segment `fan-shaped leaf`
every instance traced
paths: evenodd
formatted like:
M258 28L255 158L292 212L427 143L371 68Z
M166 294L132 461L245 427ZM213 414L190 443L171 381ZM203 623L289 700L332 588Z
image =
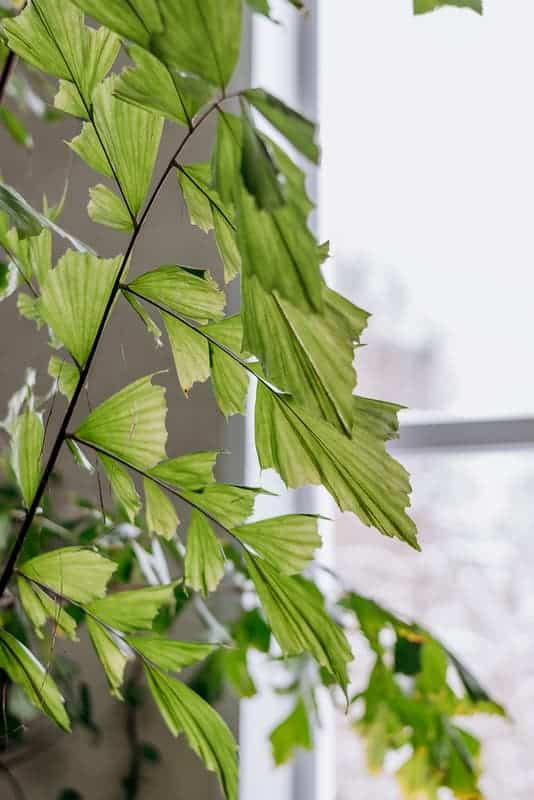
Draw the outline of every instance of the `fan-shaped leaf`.
M163 31L163 25L159 9L159 0L115 0L111 3L106 0L71 0L84 11L103 24L126 38L148 47L153 34Z
M277 469L287 486L294 487L310 484L323 484L335 500L340 509L355 512L366 525L375 527L385 535L402 539L418 550L416 527L406 513L411 489L408 474L386 451L385 441L397 434L397 406L363 398L353 398L355 413L351 440L328 424L315 418L288 398L275 395L260 384L257 391L256 410L256 443L261 467Z
M302 572L313 558L314 551L321 546L321 538L318 532L318 517L302 514L276 517L234 528L232 532L242 542L251 548L258 555L283 574L292 575Z
M246 105L242 102L242 153L241 172L246 189L255 199L258 208L270 211L278 208L284 204L284 194L278 176L278 171L265 142L256 130L248 112Z
M447 6L452 6L460 8L468 8L473 10L480 14L483 14L483 5L482 0L414 0L414 14L423 14Z
M183 489L180 495L187 501L193 504L214 518L224 527L229 529L241 524L252 515L256 498L263 490L220 483L214 483L200 492L193 492Z
M35 657L30 650L7 631L0 628L0 666L15 684L23 688L31 704L48 716L66 731L70 731L70 723L64 707L64 700L50 674Z
M117 699L122 699L120 688L123 681L125 668L128 660L128 656L124 649L119 645L119 639L115 640L107 630L94 619L88 615L86 619L87 628L93 645L97 655L104 669L109 684L110 690Z
M78 438L101 449L106 453L115 456L140 469L149 469L165 458L165 447L167 436L165 421L167 409L165 401L165 388L152 384L152 376L147 376L134 382L106 400L89 415L76 432Z
M162 312L162 316L170 343L178 379L183 392L187 396L193 385L197 382L205 382L210 376L210 356L208 340L169 314Z
M42 629L48 619L53 620L55 630L59 630L70 639L76 640L76 621L58 604L42 590L38 587L31 584L23 578L19 578L17 584L20 601L27 615L34 627L37 635L40 639L45 638Z
M99 84L93 93L94 123L84 123L81 134L69 143L73 150L93 168L111 178L115 177L123 193L130 212L135 217L141 209L150 185L159 147L163 125L163 118L117 99L114 95L117 76L112 76L105 81Z
M167 539L172 539L175 534L180 521L172 503L160 488L151 480L145 479L144 483L146 518L146 522L148 530Z
M294 656L303 653L309 653L334 676L341 687L346 690L348 682L347 665L353 658L346 636L340 627L335 624L324 609L324 598L314 585L302 579L280 575L269 564L246 553L246 562L260 600L274 635L285 656Z
M238 413L244 413L249 383L248 373L238 362L211 342L209 346L213 386L218 405L223 414L227 416ZM240 315L234 315L218 323L213 323L205 327L205 332L211 337L227 347L239 356L241 354L243 335L243 329Z
M159 267L136 278L130 285L131 289L140 295L163 305L175 312L191 318L199 322L205 322L222 318L226 301L224 293L220 291L209 272L172 265Z
M51 551L26 561L20 566L18 571L29 579L52 590L61 596L79 603L87 603L97 598L105 595L107 583L117 568L117 564L91 550L79 547L68 547Z
M122 262L121 256L108 260L100 259L88 253L77 253L69 249L49 274L42 288L40 307L42 317L52 330L54 334L64 345L79 365L84 364L92 348Z
M145 665L148 682L152 694L168 727L174 736L184 733L190 745L203 760L207 768L217 774L225 794L227 800L237 800L237 774L236 745L231 733L221 718L211 707L186 685L165 675L152 667Z
M57 381L57 386L60 392L69 400L71 400L79 379L79 370L75 365L65 361L53 355L48 363L48 374Z
M185 561L185 583L200 592L205 596L216 589L224 574L224 558L221 545L210 524L203 514L194 509L191 516L191 523L188 531Z
M271 742L274 761L276 765L284 764L292 758L298 747L310 751L313 747L313 741L308 714L304 701L301 697L297 702L293 710L272 732L269 737Z
M86 607L90 613L113 628L124 633L132 633L138 630L151 630L153 621L161 607L169 604L173 601L175 584L163 585L128 591L115 592L93 602Z
M120 464L114 459L101 454L99 456L112 489L114 496L124 510L130 523L133 524L137 515L141 509L142 504L132 479L126 468Z
M213 451L207 451L188 454L165 461L150 470L149 474L174 487L195 490L202 489L215 481L213 472L219 452Z
M87 209L90 218L96 223L106 225L115 229L127 232L133 230L133 223L127 208L121 198L106 186L99 184L89 189L90 199Z
M292 143L297 150L316 164L319 160L319 149L315 142L315 125L303 116L288 106L278 98L262 89L250 89L243 92L246 99L275 127Z
M26 509L31 505L37 490L41 473L41 457L44 441L44 429L41 416L37 413L27 408L16 421L12 433L12 439L11 462L21 491Z
M83 14L70 3L58 3L54 0L34 0L15 18L4 23L4 28L7 34L9 47L23 59L39 69L74 83L79 89L85 106L90 107L93 89L105 76L113 64L120 48L120 41L107 29L94 30L85 25Z
M177 672L202 660L218 649L218 644L206 644L180 641L149 636L137 637L131 636L127 638L128 644L151 662L164 670Z

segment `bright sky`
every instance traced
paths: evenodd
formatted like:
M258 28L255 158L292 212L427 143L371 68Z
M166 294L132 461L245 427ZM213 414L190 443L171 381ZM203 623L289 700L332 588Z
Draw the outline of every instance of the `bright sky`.
M463 10L445 10L414 19L410 0L324 0L321 21L321 134L324 150L322 181L322 228L334 243L338 263L357 271L359 263L374 267L377 275L396 274L405 285L410 301L410 337L433 332L443 338L447 388L445 409L454 413L534 414L534 46L534 0L485 0L485 17ZM397 337L394 314L381 314L375 297L375 319L367 340L380 328ZM343 278L343 288L356 283L356 273Z

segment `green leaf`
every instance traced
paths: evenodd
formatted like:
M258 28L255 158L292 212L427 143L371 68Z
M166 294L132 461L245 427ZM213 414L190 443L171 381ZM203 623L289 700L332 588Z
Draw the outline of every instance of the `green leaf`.
M236 744L228 728L219 715L193 691L182 683L167 676L145 664L145 669L150 690L171 733L175 736L184 733L192 749L201 757L207 768L217 774L227 800L237 800L237 773Z
M89 189L90 201L87 208L89 216L94 223L106 225L115 229L128 232L133 230L133 223L126 206L119 196L106 186L99 184Z
M212 157L211 169L212 175L212 184L222 201L227 207L233 205L238 182L240 178L242 140L243 136L242 125L242 118L218 109L217 135Z
M270 6L268 0L246 0L246 1L252 10L265 16L270 18Z
M85 104L76 86L72 83L66 80L59 80L59 89L54 98L54 107L60 111L83 120L89 120L88 108Z
M86 619L87 628L92 642L98 657L105 671L112 694L118 699L122 699L120 688L123 682L125 669L128 659L128 657L124 651L112 637L108 631L94 619L88 615Z
M154 338L156 346L160 347L164 346L161 340L162 333L160 329L138 299L138 298L129 292L124 291L123 296L127 301L141 320L147 329L148 332L151 333Z
M126 38L148 47L152 35L164 30L159 8L159 0L115 0L111 3L101 0L71 0L84 11L103 24Z
M118 256L114 259L100 259L88 253L77 253L69 249L59 260L54 270L50 272L43 285L40 306L42 316L57 338L63 343L78 365L85 364L94 342L122 263L122 257Z
M222 547L210 524L203 514L193 509L191 517L191 521L188 531L185 561L185 582L196 591L201 591L204 596L215 590L224 574L224 557Z
M44 635L42 629L48 619L52 619L54 624L54 630L58 630L72 640L76 640L76 621L44 592L38 586L33 586L23 578L19 578L17 584L20 601L29 619L33 625L38 638L43 639Z
M38 236L44 227L69 241L75 249L84 252L91 250L88 246L69 234L44 215L37 211L13 188L4 183L0 183L0 234L2 230L2 214L7 215L7 226L11 225L17 229L19 237Z
M244 414L249 384L248 372L234 359L210 341L209 348L213 386L217 402L221 411L226 417L239 413ZM242 349L243 329L240 315L233 315L220 322L207 325L204 331L211 337L239 355Z
M41 457L44 444L44 429L41 416L37 413L27 408L16 421L12 433L12 440L11 461L22 495L25 507L30 508L38 487L41 474Z
M258 207L271 212L284 204L284 195L278 176L278 171L265 142L260 136L256 130L245 104L242 101L242 153L241 172L246 189L254 198Z
M30 295L24 292L19 292L17 299L17 309L20 315L25 318L36 323L38 329L40 329L43 323L42 317L40 311L39 298Z
M226 300L224 293L220 291L209 272L202 270L194 270L190 268L172 265L166 265L147 272L137 278L129 285L131 289L143 297L165 306L170 310L200 322L205 322L222 318Z
M117 564L91 550L80 547L68 547L51 551L26 561L18 568L19 572L30 580L48 588L67 599L83 604L105 595L107 584L117 568Z
M385 441L397 435L397 416L398 406L364 398L353 397L355 414L351 440L327 423L317 419L285 397L276 395L260 384L257 389L256 410L256 444L261 468L276 468L287 486L294 488L309 484L322 484L330 493L340 509L357 514L364 524L375 527L384 535L400 538L418 550L416 527L406 513L411 489L408 475L402 466L387 453Z
M267 292L277 290L280 296L307 311L321 311L323 306L323 283L320 271L320 256L317 244L298 208L290 202L271 212L257 208L254 200L243 186L238 195L238 213L237 220L238 242L242 260L242 268L246 278L256 275ZM246 330L250 314L245 303L244 323Z
M143 204L150 185L159 147L163 126L163 118L117 99L114 95L117 79L116 75L111 77L99 84L93 93L94 123L84 123L81 134L70 142L71 148L94 169L111 178L116 178L132 216L136 217Z
M164 461L149 471L150 475L174 487L195 490L202 489L215 481L213 472L219 452L213 451L207 451L188 454Z
M166 118L185 126L189 126L197 112L209 99L212 93L212 87L201 79L173 72L157 58L148 51L135 45L128 48L128 53L135 63L136 68L128 67L120 75L115 87L115 95L121 100L151 111L161 114Z
M152 636L136 637L130 636L126 640L130 646L151 662L161 668L168 671L177 672L202 660L218 649L218 644L205 644L179 641Z
M162 312L162 317L169 340L179 382L184 393L187 397L190 390L196 382L205 382L210 376L210 355L208 341L199 334L169 314Z
M6 264L0 262L0 302L8 298L16 291L18 284L19 274L15 265L13 262Z
M373 650L380 655L383 651L380 641L380 634L385 627L391 624L396 627L397 620L388 612L371 599L358 594L354 592L350 592L339 603L341 607L350 610L356 615L361 631L368 641Z
M313 749L313 742L307 710L304 701L300 698L289 716L280 723L272 732L269 737L271 742L274 761L277 766L286 763L291 760L298 748L309 750Z
M334 676L341 687L345 690L348 684L347 664L354 659L345 635L341 628L335 624L325 610L323 596L314 585L302 579L279 574L266 561L258 559L246 553L246 563L255 586L261 603L273 632L285 656L295 656L304 653L310 653L319 664L327 669Z
M7 674L12 681L23 688L31 704L48 716L66 731L70 731L70 723L64 707L64 700L50 674L36 658L30 650L7 631L0 628L0 666Z
M267 292L256 277L244 280L244 320L246 328L245 349L255 354L263 363L266 376L272 383L293 396L295 401L316 417L324 419L350 436L354 414L352 393L356 383L356 375L353 365L355 343L360 339L361 327L348 330L337 306L338 294L325 288L323 314L311 313L280 297L277 292ZM361 311L345 300L346 306L352 306L354 316L367 316ZM330 307L331 298L335 298L334 307Z
M193 492L183 489L180 494L186 501L190 502L217 520L224 527L228 529L241 524L252 515L256 497L263 490L227 484L216 483L206 487L202 492Z
M227 86L234 71L240 51L242 7L241 0L160 0L160 7L164 32L151 38L150 48L159 58L171 67L186 73L192 73L222 89Z
M210 165L205 162L177 168L177 176L190 217L191 222L206 233L214 229L217 248L224 266L224 273L225 283L230 281L241 271L241 258L237 244L235 228L232 209L222 201L218 193L210 186L211 180L211 172Z
M48 366L48 374L57 381L57 385L60 392L69 400L71 400L79 379L79 370L75 365L61 359L56 356L51 356Z
M101 449L107 454L117 457L142 470L151 468L165 458L165 446L167 438L165 423L167 409L165 401L165 388L152 384L152 376L147 376L130 384L98 406L86 419L75 433L80 439Z
M35 0L15 18L4 23L4 29L7 34L9 47L23 59L39 69L58 77L72 82L78 87L85 106L89 107L94 89L112 67L120 47L120 41L107 29L94 30L84 24L83 14L70 3L58 3L54 0Z
M91 474L95 472L93 465L87 457L78 443L70 439L67 439L67 445L70 452L76 463L77 464Z
M417 680L417 685L421 691L429 694L438 693L443 690L446 685L448 661L446 653L443 649L437 642L431 640L422 644L421 657L421 662L422 670Z
M259 556L282 573L288 575L301 573L313 558L314 551L321 546L321 538L318 532L318 518L310 515L299 514L276 517L234 528L232 532L239 540L249 547Z
M142 505L133 481L126 468L113 459L100 453L99 457L101 461L115 497L118 502L124 510L130 523L133 524L137 515L141 509Z
M173 538L180 523L178 516L170 500L153 480L145 479L144 481L146 522L148 530L169 540Z
M50 229L41 229L39 234L26 237L22 237L16 228L11 228L4 237L0 233L0 242L16 262L23 276L29 281L35 275L41 286L45 280L51 267L52 251L52 239Z
M162 606L168 605L173 601L175 584L150 587L136 590L115 592L93 602L86 607L90 613L113 628L124 633L133 633L138 630L151 630L154 620Z
M262 89L250 89L243 92L246 99L281 133L293 144L295 148L313 162L317 164L319 160L319 149L315 142L316 127L313 123L291 108L278 98Z
M452 6L460 8L466 8L471 9L479 14L483 14L483 5L482 0L414 0L414 14L423 14L447 6Z
M29 149L33 148L33 139L31 135L27 130L21 120L4 106L0 106L0 122L15 141L20 144Z

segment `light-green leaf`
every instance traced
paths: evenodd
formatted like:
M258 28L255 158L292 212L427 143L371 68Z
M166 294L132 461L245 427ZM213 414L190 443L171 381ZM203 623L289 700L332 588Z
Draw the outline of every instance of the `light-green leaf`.
M144 482L146 522L148 530L169 540L173 538L180 523L178 516L171 501L159 487L158 485L151 480L145 478Z
M143 204L150 185L159 147L163 126L162 117L121 101L114 96L117 76L112 76L98 85L93 94L94 114L94 123L84 123L81 134L69 143L73 150L94 169L118 181L131 214L136 217ZM98 131L97 137L94 125Z
M117 564L91 550L80 547L68 547L51 551L26 561L18 568L20 573L29 579L52 590L62 596L79 603L86 603L105 595L107 583L117 568Z
M321 545L321 538L318 532L318 518L310 515L299 514L271 518L234 528L232 532L236 537L258 555L283 574L292 575L302 572L313 558L314 553Z
M115 229L127 232L133 230L133 223L126 206L121 198L108 187L101 184L99 184L89 189L90 200L87 208L89 217L96 223L106 225Z
M211 707L186 685L165 675L152 667L145 665L146 674L151 692L169 729L174 736L184 733L192 749L201 757L207 768L217 774L227 800L237 800L237 771L236 744L228 728L221 718Z
M174 487L188 489L193 491L202 489L215 481L213 472L219 452L214 451L205 451L188 454L164 461L149 471L150 475Z
M86 619L87 628L92 642L98 657L104 669L109 684L110 690L117 699L122 699L120 688L123 681L125 668L128 660L127 654L119 645L107 630L94 619L88 615Z
M100 620L118 631L125 633L133 633L139 630L151 630L154 619L162 606L170 604L173 600L175 584L157 586L134 590L117 592L96 600L87 606L88 611Z
M325 610L323 596L315 586L304 579L281 575L267 563L246 553L245 557L248 568L269 623L284 655L293 656L305 653L311 654L320 665L324 667L334 676L341 687L345 690L348 684L347 664L354 658L343 630L335 624Z
M471 9L479 14L483 14L483 5L482 0L414 0L414 14L423 14L446 6L451 7L466 8Z
M319 149L315 142L315 125L310 121L276 97L262 89L246 89L244 96L267 120L293 144L295 148L313 162L318 164L319 158Z
M165 401L165 388L152 384L152 376L147 376L130 384L98 406L86 419L75 433L80 439L101 449L110 456L115 456L140 469L150 469L165 458L165 447L167 436L165 421L167 409Z
M131 636L125 640L144 657L161 668L168 671L177 672L202 660L218 649L218 644L206 644L180 641L152 636L135 637Z
M198 492L193 492L183 489L180 494L185 500L189 501L214 518L224 527L229 529L241 524L252 515L256 497L263 490L237 486L229 484L215 483Z
M29 509L37 490L41 473L41 456L44 443L44 429L41 417L38 413L27 408L16 421L12 433L12 442L11 461L22 495L25 507Z
M224 293L219 290L216 283L207 271L172 265L166 265L147 272L135 279L130 285L131 289L143 297L163 305L172 311L200 322L205 322L222 318L226 300Z
M0 242L14 259L24 277L29 281L34 275L41 286L46 278L51 267L52 251L52 237L49 229L43 228L38 235L23 237L16 228L11 228L4 237L0 233Z
M315 418L288 398L277 396L261 385L257 389L256 412L256 444L262 468L275 468L288 486L293 488L309 484L322 484L330 493L340 509L357 514L364 524L375 527L385 535L402 539L418 550L416 527L404 509L409 506L410 483L408 475L402 466L387 453L385 442L397 435L397 405L354 397L354 423L350 439L325 422Z
M4 28L7 34L9 47L23 59L43 71L74 83L80 91L84 106L89 107L94 88L105 76L112 66L120 48L120 43L116 36L106 29L95 30L85 25L83 14L70 3L59 3L55 0L35 0L15 18L4 23Z
M163 31L163 25L159 9L159 0L113 0L112 4L105 0L71 0L84 11L103 24L121 35L146 47L149 46L152 35Z
M278 170L269 151L266 143L260 136L256 130L246 106L242 101L242 153L241 172L246 189L254 198L258 207L267 211L272 211L283 205L285 201L281 183L278 176Z
M50 674L36 658L30 650L7 631L0 628L0 666L8 675L13 682L23 688L31 704L48 716L66 731L70 731L70 723L64 707L64 700Z
M20 576L17 582L19 597L24 610L35 629L36 635L41 639L45 638L42 629L48 619L52 619L54 624L54 630L58 630L72 640L76 640L76 621L60 605L56 603L40 588L31 584Z
M63 343L78 365L84 365L91 350L98 331L122 262L121 256L111 259L100 259L88 253L77 253L69 249L59 260L54 270L50 272L42 288L40 307L42 316L57 338Z
M298 748L309 750L313 748L313 740L307 710L303 699L299 698L292 712L271 732L270 737L274 761L277 766L286 763L291 760Z
M61 359L56 356L51 356L48 366L48 374L57 381L57 386L60 392L69 400L71 400L79 379L79 370L75 365Z
M148 51L135 45L128 48L128 53L135 63L135 68L129 67L122 71L116 84L115 93L119 99L150 111L161 114L166 118L185 126L189 126L197 112L209 99L212 93L212 87L201 79L174 72Z
M248 372L237 361L211 342L209 348L213 386L217 402L222 413L227 417L233 414L245 413L246 400L249 384ZM220 322L206 326L205 331L209 336L227 347L239 356L241 354L243 335L243 329L240 315L233 315Z
M201 592L205 596L216 589L224 574L224 557L221 544L206 517L195 509L192 510L191 521L188 531L185 561L185 582L195 590Z
M124 510L129 521L133 524L137 515L141 509L142 505L139 495L135 487L133 480L125 467L112 458L101 454L99 456L110 484L113 493L116 499Z
M208 341L199 334L169 314L162 312L162 317L169 340L179 382L186 397L193 385L197 382L205 382L210 376L210 357Z

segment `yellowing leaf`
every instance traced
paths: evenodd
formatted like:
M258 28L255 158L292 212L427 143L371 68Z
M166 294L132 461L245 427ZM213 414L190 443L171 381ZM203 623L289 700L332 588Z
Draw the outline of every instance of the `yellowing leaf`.
M152 480L146 479L144 481L146 522L148 530L169 540L173 538L180 523L178 516L172 503L162 490Z
M117 568L117 564L91 550L80 547L68 547L51 551L24 562L17 570L29 579L52 590L62 596L79 603L86 603L96 598L104 596L107 584Z
M16 421L12 433L12 440L11 461L22 495L25 507L29 509L37 490L41 473L41 457L44 440L44 429L41 416L27 408Z
M312 559L314 552L321 546L321 538L318 532L318 522L317 517L303 514L276 517L234 528L232 532L239 540L249 547L258 555L282 573L289 575L301 573Z
M341 687L345 690L348 683L347 664L354 658L343 630L333 622L325 610L323 596L314 585L300 578L289 577L278 573L265 561L246 554L246 563L260 600L274 635L285 656L294 656L303 653L310 653L320 665L324 667L334 676Z
M227 800L237 800L237 771L236 744L228 728L221 718L211 707L186 685L165 675L152 667L144 665L150 690L169 729L175 737L184 732L189 744L204 762L207 768L217 774Z
M70 723L64 707L64 700L50 674L36 658L29 649L6 630L0 629L0 666L7 674L13 683L22 687L32 705L44 713L66 731L70 731Z
M126 468L119 463L114 459L100 453L99 457L101 461L115 497L124 510L130 523L134 523L135 519L141 508L141 501L131 477Z
M397 435L397 405L354 397L354 423L350 439L325 422L317 419L287 398L275 395L263 386L258 385L256 404L256 444L262 468L275 468L288 486L293 488L309 484L322 484L330 493L340 509L357 514L364 524L375 527L385 535L402 539L418 550L416 527L405 510L409 503L410 484L408 475L402 466L387 453L385 441Z
M40 310L43 318L58 339L63 343L78 365L84 364L92 348L122 262L122 257L107 260L101 259L88 253L77 253L69 249L58 262L54 270L50 272L42 288Z
M201 591L204 596L215 590L224 574L224 558L221 545L210 524L203 514L193 509L191 517L191 523L188 531L185 564L185 583L197 591Z
M210 274L206 271L171 265L159 267L136 278L129 286L134 292L175 312L200 322L221 319L226 302L225 294L220 291Z
M149 469L165 458L165 446L167 438L165 423L167 409L165 401L165 388L152 384L152 376L147 376L134 382L106 400L89 415L75 433L78 438L101 449L106 454L115 456L140 469Z

